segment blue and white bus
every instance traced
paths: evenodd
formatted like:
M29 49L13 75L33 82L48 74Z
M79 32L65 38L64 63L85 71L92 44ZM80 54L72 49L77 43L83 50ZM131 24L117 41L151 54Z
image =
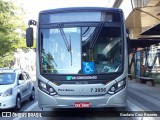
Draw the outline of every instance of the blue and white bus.
M37 25L36 54L36 75L38 83L38 99L39 107L42 108L50 107L55 108L91 108L114 107L126 107L126 99L127 83L126 79L128 71L128 61L126 33L125 23L123 13L121 9L108 8L96 7L79 7L75 8L63 8L50 10L40 11L39 16L38 22L31 20L29 22L29 27L26 31L27 46L30 47L33 45L33 29L30 25Z

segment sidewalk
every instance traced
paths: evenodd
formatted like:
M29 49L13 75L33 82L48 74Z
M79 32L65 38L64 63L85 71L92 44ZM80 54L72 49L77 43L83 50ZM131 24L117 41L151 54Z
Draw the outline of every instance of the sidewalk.
M143 84L138 81L137 82L134 78L133 80L128 80L128 87L127 98L127 102L129 109L129 110L134 111L145 111L143 112L152 111L154 114L154 112L159 111L158 114L160 111L160 85L156 84L155 86L152 86L151 83L149 83ZM135 117L135 119L133 120L160 120L160 117Z
M130 98L139 103L140 107L143 111L160 111L160 85L156 84L157 85L153 86L149 83L145 84L139 83L141 82L136 82L136 80L128 80L128 98Z
M132 80L128 80L128 87L134 90L139 91L139 92L144 94L152 98L156 99L160 101L160 85L158 84L157 84L154 86L152 86L150 82L148 82L145 84L143 84L138 81L134 79Z

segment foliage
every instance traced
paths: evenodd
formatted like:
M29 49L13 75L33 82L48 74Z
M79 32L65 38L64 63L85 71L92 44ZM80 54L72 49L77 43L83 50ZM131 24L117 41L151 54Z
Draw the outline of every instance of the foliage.
M17 48L26 48L25 41L25 29L26 27L23 19L25 14L24 10L21 8L20 3L18 6L18 1L12 0L7 0L9 1L4 0L0 0L0 36L0 67L5 66L6 66L14 60L14 59L13 55Z

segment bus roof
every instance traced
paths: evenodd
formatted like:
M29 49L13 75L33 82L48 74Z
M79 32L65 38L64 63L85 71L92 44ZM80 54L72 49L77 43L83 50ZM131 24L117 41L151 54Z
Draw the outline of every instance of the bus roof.
M69 7L67 8L62 8L52 9L40 11L40 13L50 13L57 12L55 13L60 12L76 11L106 11L104 10L118 12L118 11L122 11L122 10L118 8L114 8L100 7Z

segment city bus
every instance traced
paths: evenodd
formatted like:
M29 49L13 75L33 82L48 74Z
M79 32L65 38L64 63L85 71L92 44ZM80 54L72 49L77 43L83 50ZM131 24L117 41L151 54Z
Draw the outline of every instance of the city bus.
M94 7L73 7L69 8L62 8L40 11L39 14L38 21L32 20L28 22L29 26L26 30L26 43L29 48L33 45L33 29L32 25L37 25L36 52L36 78L38 82L38 101L39 107L43 109L48 107L55 108L103 108L112 107L125 108L126 106L127 77L128 71L128 59L126 33L125 23L124 19L123 10L114 8Z

